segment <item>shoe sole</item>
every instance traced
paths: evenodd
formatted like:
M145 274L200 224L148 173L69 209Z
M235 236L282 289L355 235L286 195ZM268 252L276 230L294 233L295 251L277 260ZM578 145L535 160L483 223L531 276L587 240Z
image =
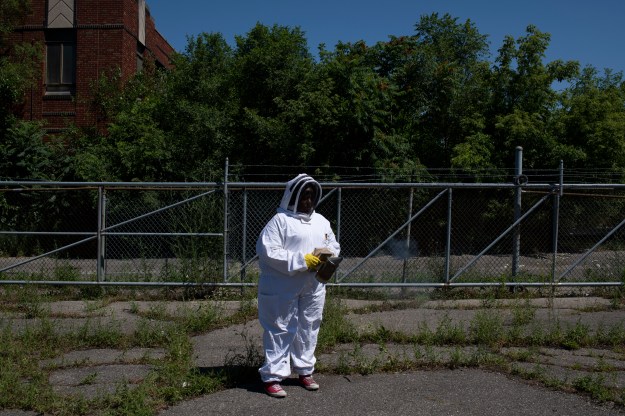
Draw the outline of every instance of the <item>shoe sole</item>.
M265 389L266 394L267 394L272 397L279 398L283 398L287 396L287 395L286 391L283 390L279 392L270 392L266 390Z
M315 391L319 389L319 385L313 386L309 386L302 384L301 384L306 390L311 391Z

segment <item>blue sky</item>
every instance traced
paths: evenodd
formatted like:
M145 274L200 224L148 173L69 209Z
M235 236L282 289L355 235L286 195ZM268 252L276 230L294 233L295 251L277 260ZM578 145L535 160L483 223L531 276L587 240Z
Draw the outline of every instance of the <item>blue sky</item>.
M362 40L371 45L388 39L389 35L401 36L414 34L414 26L422 16L436 12L440 15L447 13L463 22L469 19L474 22L480 33L488 36L492 54L489 60L492 61L506 34L517 38L524 35L526 26L533 24L540 30L551 34L551 42L547 51L546 62L558 59L579 61L583 66L591 65L602 71L606 68L625 72L625 0L437 0L387 0L383 1L361 0L335 1L321 0L312 1L288 0L224 0L218 1L196 0L146 0L158 30L176 50L183 51L187 43L187 36L194 36L202 32L219 32L232 46L236 35L244 35L258 22L269 26L276 24L293 27L298 26L305 32L311 52L316 55L318 44L325 43L327 49L332 51L338 41L351 42Z

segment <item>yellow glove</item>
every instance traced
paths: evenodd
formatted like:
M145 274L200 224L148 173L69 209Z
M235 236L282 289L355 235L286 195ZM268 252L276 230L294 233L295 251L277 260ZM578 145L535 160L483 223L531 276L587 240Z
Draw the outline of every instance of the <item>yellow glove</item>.
M316 256L311 253L304 255L305 262L309 271L313 271L321 262L321 260Z

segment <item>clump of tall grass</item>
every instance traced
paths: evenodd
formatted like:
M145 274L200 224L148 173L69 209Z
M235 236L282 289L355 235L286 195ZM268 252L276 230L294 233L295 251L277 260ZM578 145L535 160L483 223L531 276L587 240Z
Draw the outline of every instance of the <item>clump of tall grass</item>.
M338 344L345 343L349 343L357 339L358 335L357 331L353 324L347 318L347 310L340 302L340 300L330 298L326 300L323 316L323 320L319 334L317 347L319 351L324 351Z

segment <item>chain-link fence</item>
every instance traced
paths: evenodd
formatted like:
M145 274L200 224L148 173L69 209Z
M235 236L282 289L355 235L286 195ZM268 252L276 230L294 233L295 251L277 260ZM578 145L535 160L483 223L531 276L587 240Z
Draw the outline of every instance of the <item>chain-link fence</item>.
M625 185L473 184L415 183L390 184L322 183L325 195L316 210L329 219L340 242L344 259L330 284L350 286L424 286L431 287L475 285L622 285L625 280ZM137 285L254 285L259 278L255 242L265 223L273 216L282 196L284 183L60 183L4 182L0 196L0 284L44 283L49 284Z

